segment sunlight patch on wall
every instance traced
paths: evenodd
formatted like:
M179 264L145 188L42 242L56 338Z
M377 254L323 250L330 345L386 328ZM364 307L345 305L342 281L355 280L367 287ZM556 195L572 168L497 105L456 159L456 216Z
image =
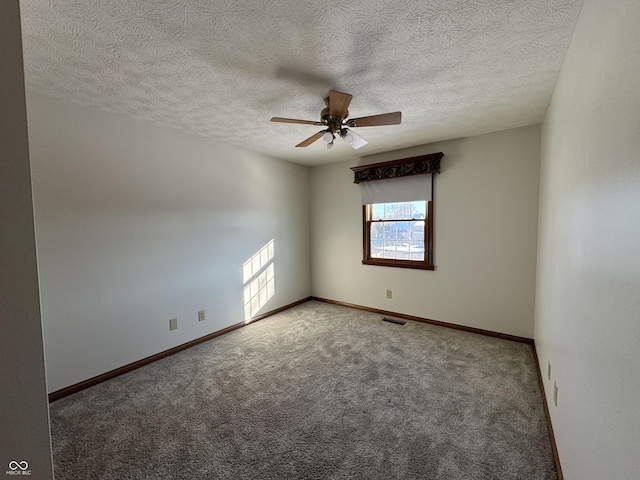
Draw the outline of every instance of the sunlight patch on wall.
M273 239L242 265L242 275L244 287L243 295L244 303L244 320L247 322L258 313L273 296L275 292L275 272L273 260L274 256L274 241Z

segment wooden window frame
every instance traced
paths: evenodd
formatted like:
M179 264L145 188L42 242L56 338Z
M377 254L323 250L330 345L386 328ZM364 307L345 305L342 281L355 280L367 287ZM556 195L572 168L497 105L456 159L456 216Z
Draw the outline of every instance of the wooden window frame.
M372 223L371 216L371 204L362 206L363 218L363 257L362 264L367 265L371 265L402 268L406 268L428 270L435 270L433 263L433 200L427 202L427 218L425 219L424 246L424 261L412 260L405 260L378 258L371 258L371 227Z

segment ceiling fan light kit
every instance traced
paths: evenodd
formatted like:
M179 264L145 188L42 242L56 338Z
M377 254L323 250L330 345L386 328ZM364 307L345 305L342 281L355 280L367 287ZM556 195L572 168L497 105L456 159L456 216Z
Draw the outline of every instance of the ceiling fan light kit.
M341 137L345 143L355 149L360 148L369 143L349 128L369 126L396 125L401 123L401 112L395 112L352 119L349 116L348 108L352 99L352 95L332 90L325 100L326 107L322 110L320 122L276 117L271 118L271 122L302 124L306 124L326 127L326 129L319 132L298 144L296 147L306 147L321 138L325 141L329 150L333 149L336 136Z

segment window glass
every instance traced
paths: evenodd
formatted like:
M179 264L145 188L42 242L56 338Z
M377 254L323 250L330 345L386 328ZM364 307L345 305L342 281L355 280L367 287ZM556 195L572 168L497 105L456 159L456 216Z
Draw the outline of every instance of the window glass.
M426 201L414 201L412 202L403 202L376 204L370 206L371 217L369 223L370 258L416 261L424 262L425 250L425 235Z

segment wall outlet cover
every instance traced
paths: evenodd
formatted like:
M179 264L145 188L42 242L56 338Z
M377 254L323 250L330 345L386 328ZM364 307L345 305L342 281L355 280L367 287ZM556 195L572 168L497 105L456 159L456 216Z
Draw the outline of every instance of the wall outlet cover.
M177 318L173 318L169 320L169 324L170 330L174 330L178 328L178 320Z
M386 290L386 298L391 299L392 297L392 290Z
M199 311L198 312L198 320L200 321L204 321L205 319L205 310L201 310Z

